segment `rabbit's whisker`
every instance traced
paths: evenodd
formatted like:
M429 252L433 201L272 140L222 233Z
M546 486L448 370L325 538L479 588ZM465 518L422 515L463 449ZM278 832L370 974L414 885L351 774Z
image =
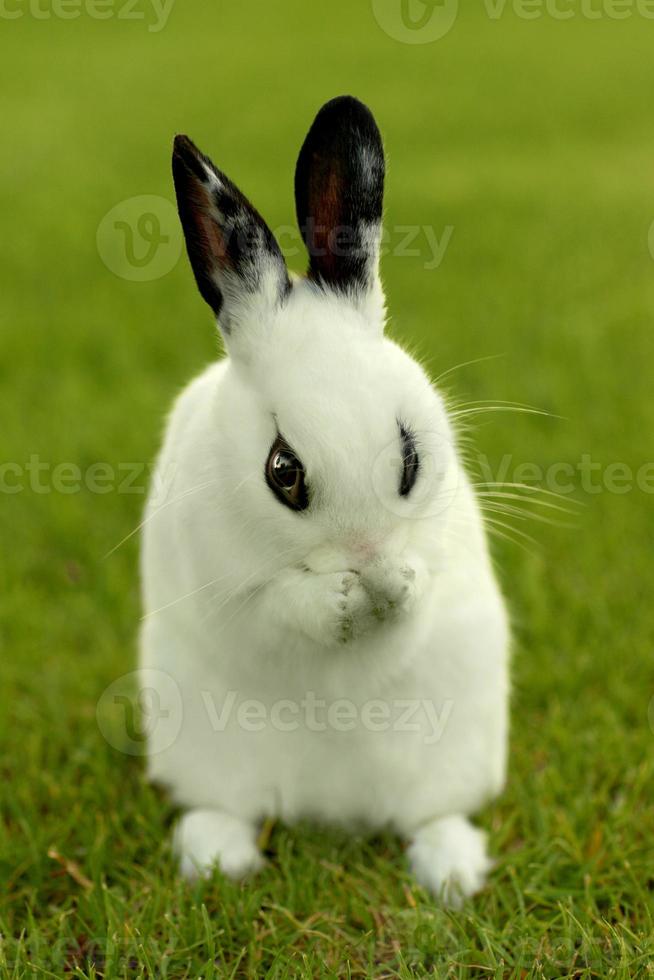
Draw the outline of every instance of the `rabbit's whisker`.
M482 513L493 513L510 517L514 517L521 521L527 521L531 520L554 527L569 529L576 529L577 525L562 521L558 521L545 515L521 509L517 507L501 503L484 503L481 507Z
M502 492L504 489L515 490L520 490L524 492L526 499L530 493L536 495L538 494L560 500L572 505L582 507L583 503L558 492L530 484L512 482L492 481L484 481L471 484L472 488L476 490L480 488L487 489L498 487Z
M147 523L163 511L168 507L179 502L189 496L201 490L206 489L216 484L221 482L221 478L216 478L188 489L172 499L167 501L151 513L144 519L103 556L102 560L106 560L136 534L145 527ZM232 491L232 495L238 491L255 473L251 473L240 482Z
M434 379L434 385L439 385L444 378L457 371L465 367L488 361L497 359L506 356L504 353L498 353L497 354L489 355L469 360L456 365L446 370Z
M535 407L518 403L504 402L493 403L475 402L471 402L464 406L450 411L450 418L455 419L467 417L472 417L494 412L506 412L530 415L535 415L558 419L565 419L563 417Z

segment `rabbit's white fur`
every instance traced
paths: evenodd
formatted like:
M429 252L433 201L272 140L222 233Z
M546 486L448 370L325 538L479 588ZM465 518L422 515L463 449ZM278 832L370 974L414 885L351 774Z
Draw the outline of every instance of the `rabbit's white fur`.
M468 893L481 882L488 862L478 833L458 818L473 813L502 788L505 770L507 683L507 622L491 567L478 507L458 457L444 406L419 365L346 301L327 297L302 281L261 332L255 326L237 355L210 366L179 398L170 419L142 537L145 622L142 634L142 665L172 676L181 693L183 709L174 743L160 747L156 723L150 737L149 776L168 785L176 801L189 810L177 835L185 870L216 861L229 873L242 874L259 864L253 827L266 816L391 828L414 841L409 854L418 878L436 890L455 881ZM318 513L298 514L280 505L265 484L262 467L278 428L303 461L309 479L322 487ZM397 417L416 431L421 457L434 463L422 477L433 485L400 503L395 468L378 466L386 448L397 444ZM343 697L362 710L366 702L384 701L397 722L401 705L415 704L408 731L366 724L360 709L353 730L319 729L329 707ZM447 718L439 741L433 739L433 717L423 709L426 701ZM243 724L236 708L248 699L265 707L252 709L253 724ZM302 706L308 697L326 703L321 715ZM232 698L237 695L227 721L222 717Z

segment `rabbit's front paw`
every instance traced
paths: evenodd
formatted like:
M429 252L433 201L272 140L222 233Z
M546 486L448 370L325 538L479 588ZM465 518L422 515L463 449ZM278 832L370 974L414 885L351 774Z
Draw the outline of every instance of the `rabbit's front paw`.
M394 618L411 610L417 600L423 591L427 573L421 563L405 561L383 561L371 564L362 573L362 584L369 593L375 618L382 621Z
M311 601L307 606L306 613L305 632L320 643L328 645L345 644L363 631L365 622L370 616L370 599L357 572L347 571L325 574L306 573L311 576L312 594Z

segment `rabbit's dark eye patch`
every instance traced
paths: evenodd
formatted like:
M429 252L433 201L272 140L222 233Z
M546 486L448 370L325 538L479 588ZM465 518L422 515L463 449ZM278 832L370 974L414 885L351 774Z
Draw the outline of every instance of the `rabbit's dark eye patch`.
M412 432L402 423L398 423L400 431L402 462L402 471L399 489L399 496L408 496L415 484L418 474L420 465L420 461L416 446L415 438Z
M294 452L282 436L278 435L270 450L265 467L265 478L269 487L281 503L296 511L302 511L308 507L309 499L305 477L304 467Z

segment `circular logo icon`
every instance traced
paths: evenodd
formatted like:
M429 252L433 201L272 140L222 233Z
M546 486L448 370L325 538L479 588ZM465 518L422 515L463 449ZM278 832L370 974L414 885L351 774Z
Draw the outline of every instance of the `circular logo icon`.
M398 492L405 463L402 457L400 444L396 439L382 450L373 463L371 477L373 490L380 503L398 517L418 519L432 518L446 512L454 501L459 485L459 475L454 448L448 438L439 433L425 433L416 433L419 466L418 478L409 495L403 498Z
M99 254L106 267L117 276L126 280L143 282L160 278L172 270L179 259L182 248L182 234L175 206L168 199L153 195L142 195L122 201L104 216L98 227L96 239Z
M105 740L116 750L129 755L140 756L161 752L174 743L181 728L183 713L182 699L178 686L169 674L155 669L145 668L125 674L110 684L99 698L96 709L97 724Z
M427 44L443 38L453 27L457 17L459 0L371 0L373 13L380 27L392 38L405 44Z

